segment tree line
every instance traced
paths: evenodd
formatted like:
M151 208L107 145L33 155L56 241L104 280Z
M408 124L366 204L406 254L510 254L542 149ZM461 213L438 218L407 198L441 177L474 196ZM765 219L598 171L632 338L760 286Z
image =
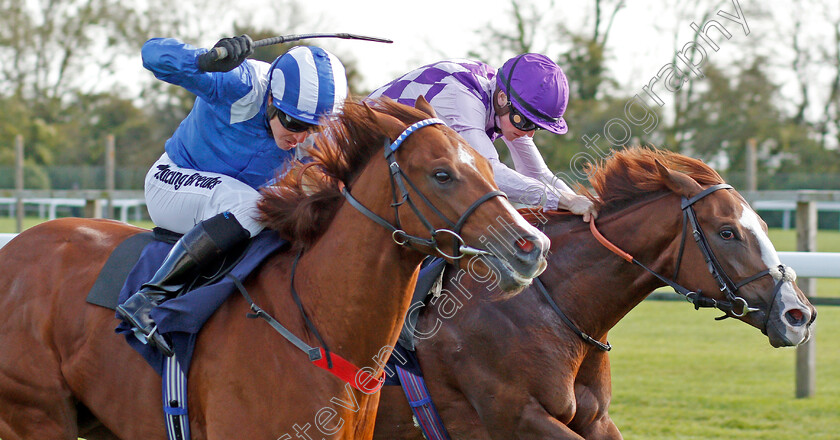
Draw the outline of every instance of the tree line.
M654 84L663 93L664 81L670 81L668 106L658 105L650 93L620 85L610 64L622 36L614 34L615 24L632 18L621 15L627 7L625 0L590 0L579 2L536 0L509 0L503 13L512 19L480 28L484 43L470 55L496 66L515 54L534 51L549 55L563 68L569 78L571 95L566 117L571 131L562 137L537 132L537 142L551 169L582 179L580 159L601 158L620 145L651 145L689 154L712 163L733 184L742 186L747 142L758 145L759 189L840 188L840 35L840 11L830 0L794 1L782 27L777 13L767 6L729 0L662 0L662 12L684 27L688 21L700 30L688 35L662 25L663 45L673 36L673 60L665 60L677 67ZM255 26L250 18L219 16L216 21L189 19L205 10L224 10L221 0L192 0L165 4L119 0L0 0L0 55L6 61L0 67L0 170L10 170L14 160L14 137L22 134L26 145L26 187L35 188L99 187L102 183L74 176L68 169L94 169L103 163L106 135L116 136L118 166L128 176L118 180L118 187L140 189L146 168L162 153L164 143L190 109L194 97L182 89L154 80L138 63L139 46L149 37L177 35L186 41L206 41L208 34L217 37L247 33L255 39L273 36L274 32ZM738 17L738 7L753 33L742 47L726 47L739 53L737 64L718 61L704 35L720 45L730 41L711 25L704 34L701 27L716 20L731 33L742 32L731 17ZM285 0L272 2L288 33L308 32L307 23L293 18L303 16L309 4ZM363 72L358 70L352 53L337 53L346 64L352 93L362 95ZM573 6L584 20L564 21L544 12ZM269 62L289 48L282 46L260 47L253 57ZM807 31L813 26L814 10L826 33L815 36ZM0 171L0 187L12 187L12 172ZM786 55L767 54L766 46L783 47ZM765 29L783 29L769 39ZM827 81L814 81L816 68ZM796 89L793 100L783 87ZM690 66L702 63L695 73Z

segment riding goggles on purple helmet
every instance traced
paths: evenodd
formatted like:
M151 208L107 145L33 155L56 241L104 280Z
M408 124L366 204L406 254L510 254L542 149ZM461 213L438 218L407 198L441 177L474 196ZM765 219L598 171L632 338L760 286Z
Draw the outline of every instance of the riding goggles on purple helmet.
M530 131L539 129L541 127L538 126L532 121L520 113L512 104L508 104L508 116L510 121L513 126L519 130L524 131Z
M508 95L512 111L509 116L514 127L524 131L541 128L556 134L563 134L567 132L567 125L562 116L568 104L568 83L565 75L560 67L545 55L532 53L526 53L508 60L498 72L497 85Z

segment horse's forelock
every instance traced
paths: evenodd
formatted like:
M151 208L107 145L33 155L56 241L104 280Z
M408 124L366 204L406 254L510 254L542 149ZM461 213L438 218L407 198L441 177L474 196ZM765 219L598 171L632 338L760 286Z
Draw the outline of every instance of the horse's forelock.
M316 147L310 152L314 161L307 163L294 163L277 185L262 189L262 199L258 206L260 212L259 219L267 227L277 231L285 238L303 247L309 247L329 226L339 205L344 200L339 188L351 183L375 154L382 154L386 139L390 140L394 134L389 134L379 118L393 117L403 124L408 125L429 117L421 111L385 99L369 101L370 106L357 102L345 102L342 113L332 120L321 126L316 137Z
M394 124L400 132L406 126L427 118L422 111L400 104L387 98L366 101L366 103L356 102L346 103L340 116L324 125L320 131L322 135L318 137L318 148L313 153L314 160L321 164L327 173L348 184L358 175L373 155L384 151L384 140L392 141L399 133L389 133L386 119L393 116L399 123Z
M665 181L658 171L655 163L657 160L667 168L687 174L701 185L710 185L724 182L718 173L702 161L665 150L648 147L632 147L618 151L613 151L613 154L596 165L589 164L590 183L598 196L597 202L600 210L608 210L625 206L633 201L649 197L654 194L668 191Z

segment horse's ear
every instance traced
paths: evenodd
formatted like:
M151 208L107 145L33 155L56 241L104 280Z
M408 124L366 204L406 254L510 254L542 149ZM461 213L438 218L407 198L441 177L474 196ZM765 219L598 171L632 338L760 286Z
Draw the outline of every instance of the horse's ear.
M433 118L437 117L435 112L433 108L425 98L422 94L416 99L414 108L422 111L426 113Z
M370 106L367 102L362 102L363 106L367 113L367 116L372 119L374 120L378 119L375 112Z
M670 190L679 195L689 198L702 191L702 187L692 178L686 174L678 171L674 171L667 168L657 160L655 160L656 167L665 184Z
M377 111L369 106L367 102L363 102L363 105L368 116L385 131L387 136L393 141L407 126L394 117Z

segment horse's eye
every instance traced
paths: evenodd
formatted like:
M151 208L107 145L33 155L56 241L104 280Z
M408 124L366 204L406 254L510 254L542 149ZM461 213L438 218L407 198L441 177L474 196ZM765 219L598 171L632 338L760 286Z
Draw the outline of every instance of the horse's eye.
M725 240L731 240L735 238L736 238L735 234L732 230L726 229L725 229L719 232L720 237L724 239Z
M444 171L436 171L434 175L435 180L439 183L447 183L452 180L450 174Z

